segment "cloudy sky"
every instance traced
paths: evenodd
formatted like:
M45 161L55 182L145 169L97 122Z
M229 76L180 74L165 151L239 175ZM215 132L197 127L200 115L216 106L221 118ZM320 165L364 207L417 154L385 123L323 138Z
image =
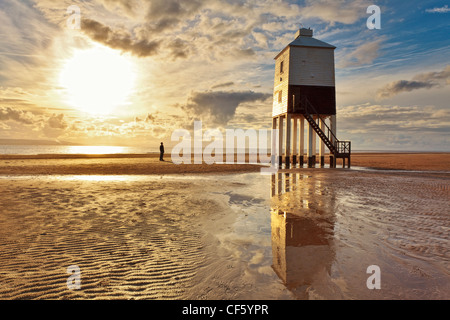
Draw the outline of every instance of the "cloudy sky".
M447 1L415 1L313 0L297 1L250 0L111 0L76 1L72 0L0 0L0 139L35 139L58 140L97 145L105 144L151 146L161 140L170 144L171 133L176 129L192 129L193 120L201 120L207 128L270 128L271 122L274 64L275 55L294 39L295 33L300 26L313 28L315 37L335 46L338 129L338 138L352 140L354 150L417 150L450 151L450 9ZM381 7L381 30L369 30L366 25L368 6L373 4Z

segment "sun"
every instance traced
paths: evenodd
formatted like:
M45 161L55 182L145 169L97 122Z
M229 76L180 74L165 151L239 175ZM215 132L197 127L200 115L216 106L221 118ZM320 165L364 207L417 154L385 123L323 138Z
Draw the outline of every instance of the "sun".
M134 89L135 83L135 73L132 61L129 57L122 55L115 50L102 46L95 46L93 48L75 51L72 57L67 60L60 73L60 84L64 89L67 103L78 110L92 114L99 115L105 115L113 113L119 107L125 107L129 102L129 98Z

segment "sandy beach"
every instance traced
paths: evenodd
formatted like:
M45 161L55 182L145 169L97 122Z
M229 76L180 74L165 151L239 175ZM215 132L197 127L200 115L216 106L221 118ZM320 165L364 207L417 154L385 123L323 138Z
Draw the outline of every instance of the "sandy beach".
M47 174L56 174L121 175L181 174L218 173L255 172L260 170L259 166L244 164L239 165L235 164L192 164L174 164L169 158L164 161L159 161L159 155L152 154L146 155L125 155L117 154L115 155L63 155L57 156L53 155L23 156L0 156L0 175L5 174L24 175Z
M174 164L168 156L165 161L159 161L159 155L155 154L113 154L111 155L0 155L0 175L34 175L53 174L114 175L183 174L197 174L206 173L213 174L222 173L259 172L262 165L248 164L248 155L246 159L246 164L193 164ZM450 171L450 153L354 153L351 159L352 166L379 169L424 171ZM338 159L338 168L343 163ZM328 160L326 156L326 164Z
M426 170L431 171L450 171L450 153L353 153L351 160L352 166L364 167L378 169L404 170L417 171L422 171Z
M307 169L289 170L270 176L263 176L256 165L175 165L169 162L161 162L154 155L116 156L0 156L0 299L13 299L450 299L449 248L450 217L447 209L450 205L449 154L410 154L393 155L355 154L351 164L390 170ZM379 265L382 271L382 290L366 289L367 265ZM81 269L81 290L69 290L67 268L74 265Z

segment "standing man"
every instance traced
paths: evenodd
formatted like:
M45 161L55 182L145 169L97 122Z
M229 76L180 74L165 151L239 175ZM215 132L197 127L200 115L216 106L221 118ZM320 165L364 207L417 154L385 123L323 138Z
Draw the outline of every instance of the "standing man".
M164 147L163 142L161 142L160 149L160 161L164 161L163 157L164 153Z

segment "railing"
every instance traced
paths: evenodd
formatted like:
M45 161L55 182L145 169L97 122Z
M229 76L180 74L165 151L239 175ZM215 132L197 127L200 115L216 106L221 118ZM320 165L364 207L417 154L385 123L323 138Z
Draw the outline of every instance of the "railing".
M337 141L335 145L336 147L336 152L340 154L350 154L351 152L351 141Z

